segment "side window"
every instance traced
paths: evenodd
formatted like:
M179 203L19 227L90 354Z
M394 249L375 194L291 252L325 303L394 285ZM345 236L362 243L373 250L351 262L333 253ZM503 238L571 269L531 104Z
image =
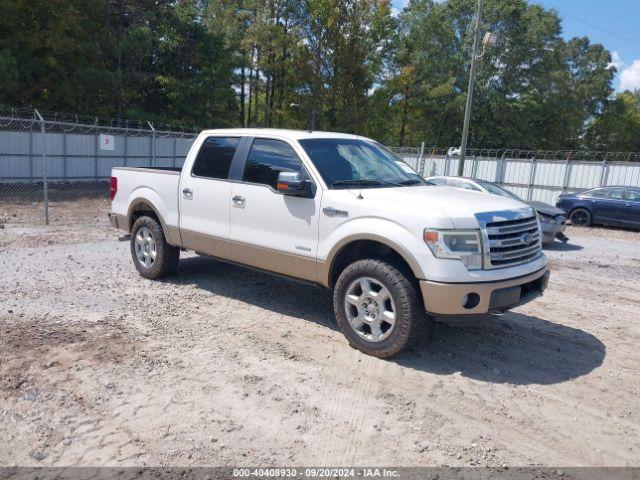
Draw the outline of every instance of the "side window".
M628 189L626 195L627 200L629 201L640 202L640 190L636 189Z
M606 197L607 199L616 200L622 200L624 196L624 189L620 188L616 188L612 189L607 189L606 192Z
M433 179L429 179L428 181L435 185L440 186L445 185L447 184L445 179L439 178L431 178Z
M459 188L472 190L477 191L481 191L481 190L470 183L457 180L453 180L452 182L454 187Z
M243 175L242 180L248 182L267 185L271 187L275 190L279 172L302 172L302 164L300 159L291 146L284 142L279 140L267 139L255 139L246 162Z
M594 189L596 190L589 191L584 193L584 196L586 196L590 198L606 198L606 190L602 189Z
M227 179L232 161L234 155L240 139L239 137L208 137L203 143L194 162L192 170L192 175L201 177L217 179Z

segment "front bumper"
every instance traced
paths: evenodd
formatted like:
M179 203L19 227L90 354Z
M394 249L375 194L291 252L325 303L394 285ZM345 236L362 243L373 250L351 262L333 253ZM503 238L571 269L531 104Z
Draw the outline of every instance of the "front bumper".
M546 267L536 272L525 276L507 280L492 282L464 283L443 283L424 280L419 281L425 307L428 313L436 316L461 315L475 315L491 313L500 313L528 302L542 295L548 284L549 271Z
M546 244L548 243L552 243L558 234L564 232L566 228L566 223L541 223L542 239L542 243Z

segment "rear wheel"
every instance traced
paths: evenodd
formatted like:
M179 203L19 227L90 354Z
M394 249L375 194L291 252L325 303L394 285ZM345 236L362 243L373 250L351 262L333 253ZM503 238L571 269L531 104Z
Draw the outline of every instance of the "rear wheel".
M571 212L570 217L571 224L575 226L582 227L587 227L591 226L592 222L592 218L591 213L587 210L583 208L576 208Z
M174 273L178 265L180 252L179 248L172 246L167 243L161 226L156 219L148 216L142 216L135 221L131 233L131 253L135 266L141 276L150 279L158 279Z
M343 271L337 280L333 296L334 309L338 325L351 346L367 354L381 358L388 358L398 353L419 337L423 327L427 325L427 320L420 303L416 289L409 276L394 266L381 260L373 259L355 261Z

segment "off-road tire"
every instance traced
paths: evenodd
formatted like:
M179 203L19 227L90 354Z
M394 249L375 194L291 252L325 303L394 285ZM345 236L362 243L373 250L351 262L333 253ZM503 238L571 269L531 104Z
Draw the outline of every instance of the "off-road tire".
M396 266L381 259L362 259L354 262L344 269L336 282L333 293L333 303L335 316L340 330L347 339L350 346L366 354L380 358L389 358L406 348L414 345L421 341L428 340L432 331L432 322L426 314L410 272L406 272L400 266ZM358 334L351 325L347 317L345 302L347 290L357 279L367 277L378 281L385 286L392 296L395 308L395 323L388 337L377 342L369 341Z
M172 274L176 271L178 265L180 253L180 249L167 243L162 227L156 219L148 216L141 216L135 222L131 231L130 249L134 265L142 277L149 279L159 279ZM152 265L147 267L140 261L136 252L136 235L145 227L152 235L155 242L155 249L156 255Z

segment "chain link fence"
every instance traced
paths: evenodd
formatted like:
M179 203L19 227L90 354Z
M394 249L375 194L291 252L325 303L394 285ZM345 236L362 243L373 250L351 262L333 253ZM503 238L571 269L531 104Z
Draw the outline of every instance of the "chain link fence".
M134 122L115 119L68 116L46 112L15 110L0 111L0 224L63 224L106 221L109 205L108 194L111 169L116 166L181 166L193 140L198 135L195 131L147 122Z
M562 193L570 193L602 186L640 186L640 153L589 151L554 151L510 149L467 149L464 167L464 176L498 183L527 201L542 201L555 205L558 195ZM449 153L451 149L433 147L428 148L423 145L419 147L391 147L402 159L424 177L437 176L456 176L458 171L459 155Z
M109 205L108 194L110 173L113 166L149 167L158 166L180 167L197 133L183 128L146 122L64 115L33 110L0 110L0 228L6 224L49 224L60 225L76 223L106 222ZM539 200L555 204L558 194L609 185L640 186L640 152L535 151L514 149L469 149L464 166L464 176L492 181L502 185L525 200ZM449 149L422 146L391 148L422 176L456 175L459 157L449 154Z

